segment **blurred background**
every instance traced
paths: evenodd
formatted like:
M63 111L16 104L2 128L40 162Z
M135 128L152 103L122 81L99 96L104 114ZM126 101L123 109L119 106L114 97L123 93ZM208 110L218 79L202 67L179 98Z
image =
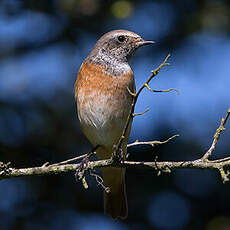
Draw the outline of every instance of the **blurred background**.
M127 29L140 34L144 39L157 41L155 45L142 48L136 54L131 63L136 79L137 88L141 85L154 69L161 63L168 53L172 53L171 66L164 69L149 85L154 89L178 88L180 96L173 92L167 93L151 93L146 90L141 94L135 112L142 112L150 106L151 110L146 115L135 118L130 140L163 140L176 133L181 135L169 143L152 149L146 146L134 147L128 150L131 160L151 161L159 154L159 160L190 160L198 158L209 148L214 133L230 104L230 1L222 0L120 0L116 1L108 0L0 0L0 161L11 162L13 167L25 167L40 166L47 161L52 163L70 158L88 152L92 147L81 132L77 118L73 92L75 79L81 63L88 54L98 38L104 33L114 29ZM145 230L151 229L160 230L230 230L230 184L223 185L217 172L206 170L176 170L171 173L158 176L153 171L134 169L128 169L126 177L129 208L129 217L124 221L114 221L103 215L103 192L94 179L88 176L89 190L83 189L82 184L75 181L73 173L56 176L21 178L0 181L0 230L60 230L88 230L92 229ZM228 121L226 130L218 143L214 158L230 156L230 125Z

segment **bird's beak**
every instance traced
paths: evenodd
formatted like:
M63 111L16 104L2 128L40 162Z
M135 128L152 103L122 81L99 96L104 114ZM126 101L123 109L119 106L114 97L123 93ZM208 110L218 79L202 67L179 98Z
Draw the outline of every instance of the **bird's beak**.
M154 41L146 41L142 40L140 41L139 41L136 43L138 47L139 47L147 45L157 43Z

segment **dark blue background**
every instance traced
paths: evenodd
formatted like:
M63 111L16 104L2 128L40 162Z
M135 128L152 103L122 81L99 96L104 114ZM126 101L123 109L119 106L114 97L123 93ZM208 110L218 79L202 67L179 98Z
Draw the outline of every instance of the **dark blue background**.
M200 158L209 147L216 128L230 105L230 69L229 65L230 55L230 3L226 0L127 1L83 0L64 1L2 0L0 4L0 160L6 162L11 161L14 167L41 166L45 161L56 162L90 151L91 146L81 132L77 118L73 93L75 80L79 66L100 36L104 33L114 29L128 29L141 35L144 39L157 41L155 45L142 48L136 54L131 63L135 74L137 89L141 85L156 67L171 53L170 66L162 70L150 85L154 89L178 88L180 96L173 92L167 93L151 93L146 90L141 94L136 107L136 112L142 112L150 106L151 110L146 115L135 118L129 142L137 139L141 140L164 139L179 132L180 137L165 145L152 149L147 146L129 149L132 160L153 160L158 153L160 160L186 160ZM129 216L127 220L115 222L103 215L103 192L89 176L89 190L83 190L81 183L76 183L73 173L59 176L20 178L0 181L0 214L1 230L10 229L41 230L64 229L68 230L79 229L83 230L94 229L146 229L173 230L188 229L227 230L230 226L230 184L223 185L217 172L206 170L175 170L169 175L164 174L158 178L152 171L127 169L127 190L129 205ZM221 157L230 155L230 129L228 121L227 128L217 146L214 157Z

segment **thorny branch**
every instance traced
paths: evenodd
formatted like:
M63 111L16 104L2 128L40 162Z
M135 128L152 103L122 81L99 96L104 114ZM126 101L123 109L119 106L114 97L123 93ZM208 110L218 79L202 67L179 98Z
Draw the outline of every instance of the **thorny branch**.
M161 162L156 161L150 162L117 161L115 161L112 156L110 159L97 161L88 161L84 166L84 168L81 172L81 177L83 184L86 189L88 186L85 177L84 172L89 171L91 175L95 177L99 185L104 186L102 178L98 175L93 172L92 173L92 169L111 166L116 167L127 167L146 168L154 170L158 172L171 172L172 169L183 168L210 169L217 170L220 174L221 178L224 183L230 180L230 171L228 170L230 167L230 156L228 157L214 160L210 160L210 156L211 156L215 148L221 134L225 129L226 123L230 116L230 108L229 108L224 118L222 118L219 126L214 134L213 141L209 149L205 152L201 158L191 161L187 161L171 162L167 161ZM0 180L10 178L25 176L46 175L62 174L68 172L73 172L77 169L82 166L82 162L73 164L69 163L81 159L87 159L86 157L95 153L96 149L94 149L88 154L82 155L65 161L50 165L48 162L44 163L41 167L25 168L18 169L11 167L9 162L7 163L0 162ZM118 151L123 142L125 135L127 131L130 119L137 115L143 115L146 111L144 113L134 114L134 109L137 99L139 95L145 87L151 91L156 92L156 90L152 90L148 85L151 80L156 76L163 67L169 65L167 62L171 55L168 55L162 64L158 68L153 71L151 75L147 80L140 88L137 93L131 92L129 88L128 90L133 97L134 98L132 107L125 127L122 135L116 147L116 151ZM153 146L166 143L179 135L175 135L164 141L157 141L139 142L138 140L133 143L127 145L129 147L139 145L149 145ZM173 89L159 91L162 92L174 90L174 89Z

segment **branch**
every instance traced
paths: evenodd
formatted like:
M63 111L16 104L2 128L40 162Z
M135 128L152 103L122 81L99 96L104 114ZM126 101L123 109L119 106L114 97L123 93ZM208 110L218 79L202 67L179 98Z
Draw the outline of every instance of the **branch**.
M230 172L227 170L225 170L225 167L230 167L230 157L225 158L217 160L208 160L205 156L207 156L207 152L199 159L192 161L186 161L172 162L168 161L162 162L137 162L129 161L119 162L115 161L111 158L106 160L94 161L88 162L86 166L85 171L92 169L111 166L116 167L125 167L146 168L158 171L165 172L171 172L171 169L182 168L210 169L218 170L224 183L229 181L229 176ZM17 169L9 167L9 163L5 164L1 163L0 166L0 179L12 178L14 177L42 175L55 175L68 172L73 172L80 167L81 163L76 164L54 165L37 167L29 168ZM230 115L230 107L225 117L225 118L221 120L221 124L215 133L213 143L211 147L214 145L214 148L218 140L217 136L220 135L220 127L222 127L221 132L224 130L223 128ZM166 143L174 138L179 135L175 135L164 141L159 141L141 142L137 141L128 145L129 147L132 146L144 144L152 145L158 144L162 144Z
M176 134L164 141L153 141L141 142L137 140L134 142L127 145L127 147L130 147L138 145L151 145L153 147L156 145L165 144L174 138L179 136L179 134Z
M146 114L149 110L150 112L150 108L146 109L144 112L140 113L133 113L132 115L133 117L138 116L140 116Z
M230 115L230 107L227 112L225 117L221 119L221 121L219 127L217 129L215 135L214 133L214 138L211 146L207 152L206 152L202 158L204 160L208 160L208 159L211 155L213 151L215 148L216 144L218 141L221 133L225 130L224 126L226 123Z
M159 162L155 161L151 162L117 161L112 156L110 159L97 161L88 161L88 157L93 154L98 146L95 147L90 153L80 156L61 162L51 165L47 162L40 167L27 168L17 169L10 166L10 163L6 163L0 162L0 180L10 178L25 176L48 175L56 175L69 172L76 172L79 168L83 167L83 170L81 172L81 178L86 189L88 186L84 174L85 172L89 171L91 175L95 177L99 185L104 186L102 178L98 175L92 172L92 169L111 166L116 167L126 167L145 168L157 171L159 176L160 172L171 172L172 169L183 168L210 169L217 170L220 174L221 178L224 183L230 180L230 171L227 169L230 168L230 155L229 157L213 160L209 160L215 148L221 134L225 129L226 123L230 116L230 108L229 108L224 118L222 118L219 126L214 134L213 141L210 147L207 152L205 152L201 158L191 161L181 161L177 162L171 161ZM163 67L169 65L167 62L170 56L169 54L164 61L156 70L152 71L151 75L145 83L140 88L137 93L134 93L129 91L134 98L131 110L125 127L122 135L116 147L116 152L122 144L125 135L127 131L129 122L135 114L133 113L136 102L139 95L144 88L148 86L148 84L159 72ZM137 140L134 143L128 144L128 147L139 145L149 145L153 146L161 144L165 144L173 139L179 135L177 134L163 141L153 141L141 142ZM83 162L72 164L68 163L75 161L83 158ZM135 115L143 115L145 112L144 113Z
M169 65L168 61L171 56L169 53L168 55L163 62L159 67L152 71L152 73L145 83L143 84L137 92L137 93L132 92L129 88L127 88L128 92L133 96L133 101L130 110L129 115L127 119L125 127L122 133L121 137L118 142L115 149L114 150L115 153L118 152L121 148L123 142L125 138L126 134L127 133L130 121L136 114L134 113L134 109L138 98L140 94L145 87L148 89L150 89L150 87L148 85L151 80L159 73L162 68ZM166 90L166 92L168 92L176 89L169 89L171 90ZM143 114L138 114L141 115ZM144 113L146 113L145 111ZM115 155L117 154L113 154Z
M151 87L146 83L145 82L145 87L151 92L165 92L176 91L179 96L179 93L180 95L179 90L172 88L165 90L155 90L151 89Z

